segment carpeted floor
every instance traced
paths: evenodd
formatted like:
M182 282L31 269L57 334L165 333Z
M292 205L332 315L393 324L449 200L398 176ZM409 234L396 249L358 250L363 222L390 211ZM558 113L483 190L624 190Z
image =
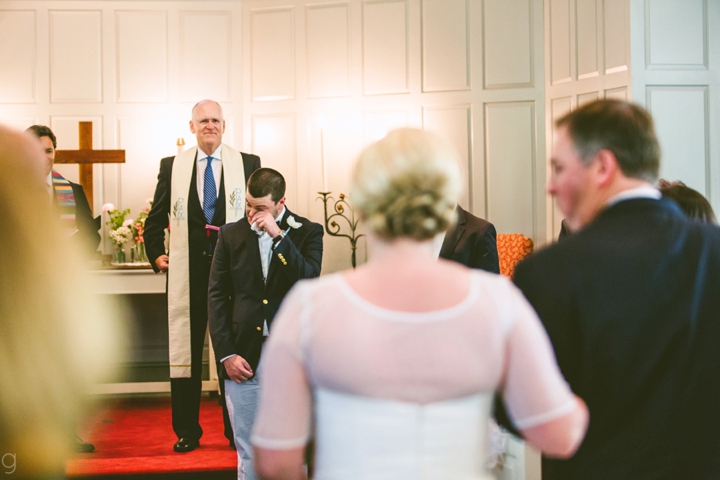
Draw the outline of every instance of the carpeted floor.
M181 454L173 452L172 447L176 439L171 423L170 397L151 397L112 400L95 416L83 438L96 446L95 453L77 455L67 463L67 478L101 478L106 479L119 478L187 479L192 478L213 479L236 478L237 453L230 448L224 435L221 408L215 399L203 398L200 414L200 422L204 432L199 448L192 452Z

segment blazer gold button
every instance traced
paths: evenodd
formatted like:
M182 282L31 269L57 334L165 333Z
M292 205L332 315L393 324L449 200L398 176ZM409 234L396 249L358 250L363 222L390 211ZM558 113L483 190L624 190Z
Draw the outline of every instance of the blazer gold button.
M258 331L262 331L261 327L256 327L257 332Z
M268 304L268 300L267 299L263 299L262 303L266 305Z

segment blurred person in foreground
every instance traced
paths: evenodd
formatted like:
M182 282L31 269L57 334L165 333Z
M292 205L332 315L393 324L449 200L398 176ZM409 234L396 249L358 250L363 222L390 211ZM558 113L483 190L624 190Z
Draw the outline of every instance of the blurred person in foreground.
M697 191L687 186L682 181L671 182L662 179L658 182L660 191L663 197L670 198L677 202L680 207L689 217L705 223L711 223L716 224L717 220L711 205L705 197Z
M59 478L64 476L65 460L73 448L74 428L79 417L87 406L87 391L90 385L106 378L111 369L111 361L118 357L121 332L114 312L102 306L100 296L89 293L85 281L77 267L80 258L47 199L45 159L36 139L0 127L0 211L4 212L0 240L0 414L0 472L15 478ZM6 468L12 463L14 467L12 473Z
M427 478L491 479L484 467L486 427L495 390L503 390L512 416L532 445L551 455L569 457L580 443L586 427L587 412L583 402L574 395L560 375L550 345L536 315L509 279L435 258L433 238L450 227L462 183L455 154L443 139L414 128L394 131L362 153L354 169L351 191L353 203L369 230L370 261L360 268L298 283L281 307L264 353L260 408L252 439L256 452L256 467L260 477L274 479L303 479L303 449L313 430L315 434L315 479L387 478L413 480Z
M547 193L553 195L574 235L535 254L517 266L514 280L538 313L552 341L559 366L574 392L587 402L591 419L585 439L572 459L543 459L544 480L607 480L680 479L707 480L720 478L720 320L720 228L689 219L673 201L663 198L654 186L660 165L660 150L650 114L640 106L617 100L601 100L583 106L558 120Z

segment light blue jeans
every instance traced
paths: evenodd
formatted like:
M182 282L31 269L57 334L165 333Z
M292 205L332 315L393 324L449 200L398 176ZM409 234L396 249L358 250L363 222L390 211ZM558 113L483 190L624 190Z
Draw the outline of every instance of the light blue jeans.
M260 388L259 384L260 366L258 367L253 378L239 384L231 380L225 380L225 394L228 412L234 435L238 458L238 480L257 480L258 478L254 470L252 446L250 442L251 433L258 409Z

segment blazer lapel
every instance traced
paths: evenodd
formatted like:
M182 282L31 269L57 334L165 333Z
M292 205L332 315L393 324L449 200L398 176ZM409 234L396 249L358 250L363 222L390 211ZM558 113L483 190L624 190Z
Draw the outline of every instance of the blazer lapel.
M459 241L462 237L465 231L465 227L466 219L464 210L457 206L456 209L457 219L457 223L453 229L449 230L446 234L442 244L439 256L441 258L450 259Z
M288 231L286 232L289 237L295 229L290 228L287 222L288 218L293 215L286 206L285 211L283 215L279 224L279 228L284 232ZM268 279L272 277L273 274L277 267L279 260L273 249L271 256L270 261L268 269Z

